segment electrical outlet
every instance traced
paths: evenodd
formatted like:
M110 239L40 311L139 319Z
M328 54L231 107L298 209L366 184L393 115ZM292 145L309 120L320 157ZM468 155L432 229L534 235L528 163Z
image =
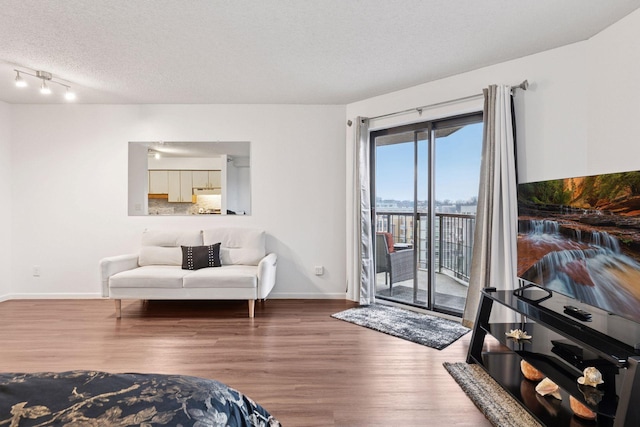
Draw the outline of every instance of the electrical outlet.
M35 277L39 277L41 273L40 266L36 266L38 265L34 266L33 265L32 271L32 275Z
M316 266L315 265L314 270L315 275L320 276L324 274L324 267L322 266Z

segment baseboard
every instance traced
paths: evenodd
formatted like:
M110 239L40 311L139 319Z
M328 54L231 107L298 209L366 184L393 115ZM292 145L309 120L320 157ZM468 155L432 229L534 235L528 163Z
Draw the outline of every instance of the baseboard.
M268 295L268 299L347 299L346 293L326 293L322 294L314 293L280 293L274 292Z
M43 293L31 293L27 294L8 294L0 297L0 302L11 300L24 299L103 299L102 295L99 293L53 293L49 294ZM268 299L347 299L346 293L331 293L327 294L307 293L271 293L268 297Z
M10 294L0 297L0 301L14 300L21 299L103 299L102 295L99 293L35 293L21 294Z

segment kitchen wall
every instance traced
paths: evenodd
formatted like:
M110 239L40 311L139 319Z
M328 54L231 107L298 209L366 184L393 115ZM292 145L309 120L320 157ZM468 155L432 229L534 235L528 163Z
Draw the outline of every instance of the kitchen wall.
M345 106L264 105L11 105L12 128L13 206L19 207L14 216L13 235L21 237L12 241L12 297L96 297L100 291L98 262L102 257L134 252L138 249L141 232L145 229L198 229L220 226L245 226L262 228L268 232L267 248L279 255L277 283L271 297L302 298L344 298L345 292L345 190L344 147ZM128 142L154 140L195 141L227 140L251 141L252 216L224 216L210 215L179 217L145 216L127 216ZM312 274L315 264L326 268L323 277ZM33 266L40 266L40 278L32 275Z
M530 82L529 90L514 93L517 116L518 171L520 182L526 182L599 173L640 169L640 145L637 141L640 122L640 52L637 47L637 41L640 37L640 9L589 40L492 66L347 105L347 118L352 120L357 116L370 117L479 94L489 84L503 84L516 85L526 79ZM482 98L470 100L424 110L422 115L415 113L371 121L371 128L381 128L482 109ZM353 198L353 127L346 130L347 206L347 238L353 242L356 220L350 202ZM352 245L347 248L347 268L349 280L349 298L357 299L357 277L353 265L357 248Z
M3 197L2 208L0 208L0 301L4 300L10 292L11 242L11 230L12 206L11 201L12 187L11 166L10 155L11 151L10 138L10 105L0 101L0 193Z

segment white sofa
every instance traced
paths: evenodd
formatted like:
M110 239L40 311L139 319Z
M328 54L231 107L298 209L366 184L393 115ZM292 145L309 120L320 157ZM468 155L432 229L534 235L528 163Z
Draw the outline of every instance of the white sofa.
M275 284L277 257L274 253L266 254L264 231L245 228L218 228L199 231L145 231L142 236L142 244L139 254L123 255L105 258L100 261L103 296L115 300L117 318L121 318L121 299L163 300L194 300L198 299L225 300L248 300L249 317L254 317L256 299L266 299ZM183 268L183 247L193 247L214 245L220 243L219 253L222 267L209 267L192 270Z

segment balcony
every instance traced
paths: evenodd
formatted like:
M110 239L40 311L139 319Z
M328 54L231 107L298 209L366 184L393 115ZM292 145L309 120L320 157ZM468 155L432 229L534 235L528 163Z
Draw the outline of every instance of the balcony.
M414 216L412 212L376 212L376 232L388 232L392 234L395 250L413 250L415 245L417 260L416 282L412 279L394 283L391 288L384 273L377 273L376 295L382 298L445 312L451 314L460 315L464 309L469 279L475 223L475 215L444 213L436 213L433 236L434 266L433 306L429 307L427 303L429 276L429 246L427 241L428 217L427 213L418 213L415 234L419 238L414 243Z

